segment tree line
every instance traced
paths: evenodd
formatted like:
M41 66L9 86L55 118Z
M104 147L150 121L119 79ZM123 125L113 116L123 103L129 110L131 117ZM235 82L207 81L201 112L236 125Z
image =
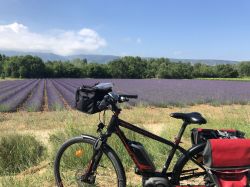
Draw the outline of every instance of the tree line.
M106 64L88 63L86 59L75 59L71 61L49 61L45 62L39 57L29 55L23 56L15 56L9 57L0 54L0 74L2 78L8 77L17 78L91 78L130 78L134 79L151 78L185 79L198 78L233 78L250 76L250 62L241 62L237 64L227 64L209 65L201 63L194 63L196 64L177 62L172 62L166 58L151 58L147 59L139 57L134 57L128 56L113 60Z

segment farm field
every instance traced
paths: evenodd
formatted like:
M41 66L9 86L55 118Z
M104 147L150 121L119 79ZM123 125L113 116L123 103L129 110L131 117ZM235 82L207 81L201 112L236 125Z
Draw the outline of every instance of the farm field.
M0 111L5 112L28 111L51 111L74 108L75 90L80 86L84 84L93 84L97 82L112 82L114 85L114 91L121 93L132 94L138 94L139 98L134 104L138 104L160 106L164 107L169 106L180 106L209 103L214 105L227 104L247 104L250 100L250 82L211 80L185 80L163 79L25 79L23 80L9 80L0 82Z
M24 136L29 135L33 137L43 145L47 150L44 157L35 164L24 168L20 172L0 175L0 186L7 186L24 187L28 186L37 187L50 187L55 186L53 171L53 164L55 153L65 140L71 137L79 135L83 133L91 134L97 136L96 131L98 121L98 114L89 115L73 110L56 111L30 112L22 111L15 113L0 113L0 138L20 135ZM181 146L187 148L191 146L190 139L190 129L195 128L238 129L246 133L246 137L250 138L250 105L228 105L226 106L197 105L178 108L174 107L170 108L146 107L137 106L122 110L121 118L133 123L167 139L173 140L179 130L181 121L168 116L172 112L189 112L196 111L202 113L209 122L203 126L194 125L190 125L185 132ZM127 182L128 186L140 186L141 179L134 172L134 166L125 150L121 148L121 142L117 141L115 134L109 143L111 147L118 151L118 154L123 163L127 173ZM168 148L154 142L139 136L126 132L129 138L141 141L147 150L151 155L155 155L153 158L157 166L160 168L168 153ZM8 161L0 155L0 173L2 164ZM111 112L107 112L107 120ZM14 158L18 157L19 152L17 152ZM22 144L22 140L19 138L20 144ZM23 155L31 154L23 152ZM13 161L7 164L11 165ZM157 150L157 154L153 154ZM27 159L31 159L28 155Z
M250 99L250 82L211 80L184 80L150 79L24 79L22 80L8 80L0 82L0 122L0 150L7 150L6 152L0 151L0 187L11 186L25 187L30 186L38 187L43 186L54 186L53 165L55 154L58 149L66 139L85 133L97 136L96 131L96 125L99 121L98 114L92 115L87 115L72 109L74 105L75 92L78 87L84 84L92 85L97 82L112 82L114 85L114 91L121 93L132 94L138 94L139 98L130 107L123 105L123 110L121 118L133 123L165 138L172 139L176 136L180 126L180 121L169 117L170 112L189 112L194 111L201 112L208 120L208 124L203 128L230 129L238 129L246 133L246 137L250 137L250 107L249 103ZM141 179L134 173L134 166L124 149L120 148L121 144L117 144L117 140L114 135L109 143L116 150L118 150L118 155L123 162L128 176L128 186L140 186ZM153 158L157 166L161 167L163 163L159 162L165 160L168 148L147 140L140 136L128 132L128 137L143 142L150 155L154 155L155 149L159 150ZM188 127L183 139L183 147L187 148L191 146L190 139L190 129L198 126L193 125ZM8 141L1 140L10 138L9 142L16 142L18 147L12 160L11 154L8 152ZM18 164L20 158L25 160ZM110 112L108 112L106 120L110 116ZM33 150L43 150L38 153Z

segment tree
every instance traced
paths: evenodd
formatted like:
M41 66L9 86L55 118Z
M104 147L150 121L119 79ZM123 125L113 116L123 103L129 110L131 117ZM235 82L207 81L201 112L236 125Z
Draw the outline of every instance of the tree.
M250 76L250 61L246 62L243 62L239 63L238 67L240 76L242 77L246 76Z
M189 79L195 77L237 77L240 73L240 76L250 76L250 62L242 62L238 65L223 64L221 65L212 66L200 63L194 64L178 62L172 62L166 58L156 58L144 59L146 58L128 56L113 60L107 64L87 63L87 59L82 59L78 58L71 61L49 61L45 63L39 57L31 56L32 55L7 57L0 54L0 74L9 77L20 78L18 77L25 78L62 77L72 77L76 78L81 77L104 78L132 78L136 79L145 78L185 78Z
M94 63L90 63L92 64L88 64L87 69L87 77L96 78L107 78L111 77L111 76L108 71L108 67L107 69L106 65Z
M3 68L6 76L8 77L19 78L19 72L20 58L16 56L12 56L14 57L11 57L5 60Z
M217 75L216 77L215 68L214 66L210 66L206 64L198 63L197 63L193 65L193 77L198 78L205 78L218 77Z
M80 68L86 65L87 64L87 60L85 57L84 59L76 58L77 59L73 59L71 62L73 65Z
M34 57L30 55L27 55L21 58L21 64L23 71L25 74L25 78L42 78L44 75L45 67L44 63L41 58L34 56L36 57Z
M110 74L112 77L113 78L127 78L129 77L128 70L128 64L122 59L116 59L108 63L108 67Z
M63 75L63 77L76 78L77 78L81 77L81 73L80 69L74 66L73 64L69 63L64 63L63 66L64 70Z
M158 70L156 74L156 78L171 78L169 70L169 64L162 63L162 65L161 63L158 67Z
M82 59L76 58L78 59L75 59L72 61L71 62L79 71L80 74L79 77L87 77L88 75L87 76L88 72L87 73L88 69L88 66L87 59Z
M111 75L113 78L144 78L146 75L147 64L146 60L141 59L140 57L135 57L127 56L119 59L116 59L108 63L108 67Z
M22 78L26 78L27 73L28 74L27 70L28 69L23 66L22 65L19 69L19 77Z
M239 75L237 71L232 65L228 64L218 64L220 65L216 65L216 74L218 77L225 78L234 78L239 76L237 75Z

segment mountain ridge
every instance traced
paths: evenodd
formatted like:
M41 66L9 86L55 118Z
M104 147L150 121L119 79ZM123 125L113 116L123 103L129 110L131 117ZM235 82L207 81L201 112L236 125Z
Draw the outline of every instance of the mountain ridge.
M0 54L4 54L7 56L14 56L27 55L38 56L46 62L47 61L61 60L62 61L72 60L78 58L83 59L87 59L88 62L92 63L94 62L102 64L108 63L110 61L121 58L123 56L110 55L90 54L85 54L73 55L63 56L52 53L38 52L26 52L14 51L0 50ZM223 64L232 64L239 63L239 61L227 60L207 59L184 59L168 58L173 62L181 62L185 63L189 62L193 64L198 63L202 63L210 65ZM153 57L141 57L147 59L153 58ZM154 57L156 58L161 58L159 57ZM163 57L166 58L168 57Z

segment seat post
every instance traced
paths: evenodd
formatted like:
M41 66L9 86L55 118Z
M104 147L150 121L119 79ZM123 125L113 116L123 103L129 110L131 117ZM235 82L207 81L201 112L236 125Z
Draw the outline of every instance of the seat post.
M178 145L179 145L179 144L181 141L181 139L188 124L186 121L184 121L181 127L181 129L180 129L178 134L176 138L175 139L175 144Z

